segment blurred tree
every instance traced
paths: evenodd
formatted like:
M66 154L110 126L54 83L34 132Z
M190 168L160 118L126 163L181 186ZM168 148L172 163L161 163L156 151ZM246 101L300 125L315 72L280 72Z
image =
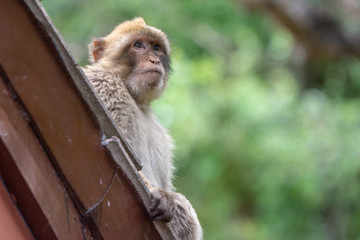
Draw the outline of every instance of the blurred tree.
M239 1L205 0L168 1L162 0L146 1L86 0L43 0L43 4L82 65L86 63L87 45L92 38L105 35L120 21L142 15L148 23L162 29L168 34L173 46L173 72L170 78L169 87L162 98L154 103L157 115L174 137L177 143L175 163L178 167L176 186L190 199L197 211L205 232L205 239L250 239L254 240L303 239L360 239L360 210L359 203L360 150L358 143L360 139L360 64L356 56L342 45L350 34L352 38L358 33L358 4L356 0L320 0L309 2L301 0L276 1L268 0L268 4L282 4L289 7L278 9L297 25L295 17L302 13L318 14L317 8L326 6L328 23L336 28L314 28L311 24L301 32L315 35L302 37L309 46L298 52L299 41L297 35L286 28L280 28L261 11L255 12L244 7ZM310 67L298 67L296 71L291 64L296 58L303 59L304 50L311 59L305 58ZM339 47L330 49L320 41L326 41ZM291 8L293 3L298 6L292 15L285 11Z
M292 62L296 69L300 81L304 88L323 88L326 83L327 78L326 73L332 61L337 65L343 65L342 62L348 62L348 56L360 57L360 33L359 28L354 34L345 27L351 24L351 17L353 22L358 18L356 13L359 13L360 4L351 0L332 1L332 4L321 0L316 1L304 0L245 0L246 6L253 10L260 9L269 14L290 32L294 38L295 42L293 51ZM352 95L352 88L358 86L349 82L350 88L344 95ZM349 18L347 12L352 13ZM347 21L341 20L345 18Z

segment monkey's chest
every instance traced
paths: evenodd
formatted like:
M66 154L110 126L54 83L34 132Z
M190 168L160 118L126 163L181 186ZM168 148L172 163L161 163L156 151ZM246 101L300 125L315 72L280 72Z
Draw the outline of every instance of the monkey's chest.
M165 131L155 123L149 121L144 125L147 129L142 129L142 131L138 134L140 146L139 152L141 152L140 156L143 166L143 170L142 170L145 175L154 186L164 189L168 189L171 184L172 165L171 154L171 149L170 147L172 143L169 141L169 137Z

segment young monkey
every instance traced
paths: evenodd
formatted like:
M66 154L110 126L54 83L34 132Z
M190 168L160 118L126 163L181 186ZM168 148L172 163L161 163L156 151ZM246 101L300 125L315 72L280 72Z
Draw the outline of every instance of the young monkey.
M202 230L196 214L190 203L182 194L175 192L172 180L174 168L172 160L173 141L164 127L160 125L149 104L161 95L166 87L170 68L170 45L166 36L161 30L147 25L141 17L135 19L121 23L106 37L96 39L89 46L91 64L85 67L84 71L98 95L112 116L129 146L138 156L143 165L142 175L150 190L152 196L150 206L150 217L154 220L169 222L178 238L184 240L195 240L202 239Z

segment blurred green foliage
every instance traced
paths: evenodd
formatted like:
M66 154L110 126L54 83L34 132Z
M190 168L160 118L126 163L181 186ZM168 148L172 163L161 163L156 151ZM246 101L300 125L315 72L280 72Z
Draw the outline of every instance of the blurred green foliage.
M162 98L153 103L157 114L177 142L176 163L178 170L175 182L178 189L188 197L196 209L208 240L227 239L271 240L288 239L360 239L360 186L360 147L360 110L359 106L360 66L358 60L349 58L323 64L326 73L324 87L317 89L300 90L296 75L289 66L293 43L290 35L266 17L254 14L243 8L240 2L217 0L208 1L200 0L167 1L163 0L144 1L86 0L44 0L44 6L80 63L85 65L87 56L87 45L92 38L107 35L118 22L141 15L149 24L164 30L172 41L173 53L173 68L168 89Z

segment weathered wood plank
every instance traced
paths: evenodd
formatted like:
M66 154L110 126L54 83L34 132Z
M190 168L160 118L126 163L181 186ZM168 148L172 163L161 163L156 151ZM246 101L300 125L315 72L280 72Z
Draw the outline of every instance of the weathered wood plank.
M2 182L0 180L0 217L1 215L0 222L0 235L2 240L11 240L15 239L20 240L35 240L28 228L18 211L6 189Z
M1 0L0 5L0 62L8 78L8 83L13 88L30 117L30 121L36 134L70 195L71 200L75 203L80 215L89 223L95 236L101 239L175 239L165 224L154 223L149 219L144 205L150 196L139 179L135 166L124 149L121 142L111 142L105 149L101 144L103 135L121 138L115 127L89 86L80 70L64 46L52 25L37 2L32 0L17 1L11 0ZM87 215L87 210L91 209L95 204L96 208ZM117 170L119 164L121 169Z
M80 221L80 216L78 212L75 208L57 174L54 169L29 125L23 112L13 100L11 95L4 83L4 79L0 77L0 172L2 177L8 188L15 197L19 208L27 222L37 239L70 239L81 239L84 231L83 225Z

